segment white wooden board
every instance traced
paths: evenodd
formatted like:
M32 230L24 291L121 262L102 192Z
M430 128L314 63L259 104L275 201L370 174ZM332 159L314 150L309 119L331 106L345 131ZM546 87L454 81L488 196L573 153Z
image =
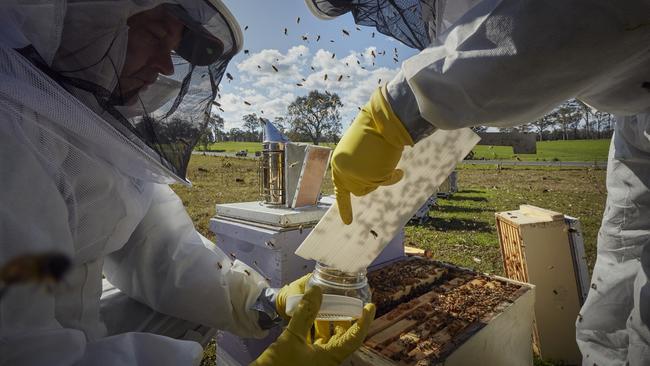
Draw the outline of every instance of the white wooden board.
M439 130L417 143L413 148L407 147L404 151L398 167L404 170L405 177L395 185L381 187L367 195L360 197L352 196L353 220L352 225L345 225L341 222L337 205L333 205L297 250L296 254L307 259L313 259L344 271L352 272L366 269L382 250L447 177L456 166L471 150L479 140L478 136L468 128L450 131Z

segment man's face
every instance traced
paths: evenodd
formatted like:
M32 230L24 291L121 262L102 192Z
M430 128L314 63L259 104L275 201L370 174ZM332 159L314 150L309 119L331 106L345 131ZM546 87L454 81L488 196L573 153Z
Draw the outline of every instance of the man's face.
M142 89L155 82L158 74L173 75L174 69L171 57L171 52L178 47L183 34L184 26L182 22L167 12L161 5L157 7L131 16L126 22L129 27L127 51L124 65L120 74L117 92L125 104L129 104Z

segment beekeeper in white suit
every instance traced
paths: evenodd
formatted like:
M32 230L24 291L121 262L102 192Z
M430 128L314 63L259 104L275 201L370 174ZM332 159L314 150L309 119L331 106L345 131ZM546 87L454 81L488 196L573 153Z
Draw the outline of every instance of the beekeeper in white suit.
M416 0L396 2L354 1L306 0L308 7L320 18L331 18L351 11L358 24L371 25L413 47L421 48L423 38L431 42L422 52L404 61L396 77L376 92L343 137L333 154L333 178L342 219L346 224L354 220L348 199L350 194L363 195L383 184L393 184L404 174L395 168L403 147L415 143L437 129L452 129L477 125L511 126L535 120L567 99L578 98L594 108L615 114L617 120L610 150L607 177L608 198L598 240L598 253L590 292L577 320L577 341L583 355L584 365L650 365L650 168L650 0L611 1L592 0L526 1L519 0L449 1Z
M184 337L192 322L225 330L247 337L259 337L278 322L287 295L304 292L304 278L280 290L270 289L262 276L242 262L233 261L195 230L180 200L167 185L172 182L188 183L184 176L192 148L204 130L221 78L229 61L242 47L242 32L232 15L219 0L149 0L59 1L36 0L0 3L0 260L0 267L19 257L54 252L70 257L73 266L60 285L49 291L35 284L17 284L4 292L0 300L0 365L176 365L197 364L203 354L199 343L175 339ZM285 332L256 362L259 366L293 363L334 366L360 345L373 315L370 306L361 322L317 345L307 342L305 333L310 328L320 304L320 291L308 291ZM134 300L116 295L101 303L103 273L110 283Z

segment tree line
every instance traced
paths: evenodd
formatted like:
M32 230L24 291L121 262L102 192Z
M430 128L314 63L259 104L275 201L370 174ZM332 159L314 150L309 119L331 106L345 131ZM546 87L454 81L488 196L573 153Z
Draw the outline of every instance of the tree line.
M335 93L313 90L307 95L296 98L287 108L286 115L278 117L271 122L292 141L310 142L316 144L323 142L330 142L337 143L341 136L342 129L340 111L343 106L339 96ZM576 99L571 99L560 105L552 111L536 120L519 126L508 128L499 128L503 133L512 131L536 133L538 141L555 140L598 139L611 137L615 119L612 114L595 110L583 102ZM199 141L200 145L206 150L211 143L225 141L248 142L262 141L260 118L256 113L243 115L243 122L241 126L225 130L225 120L220 116L213 113L208 124L208 128ZM487 127L481 126L473 128L481 132L487 130Z
M312 90L308 95L297 97L287 108L286 115L278 117L271 121L274 125L292 141L309 142L317 145L323 142L336 142L340 139L342 130L340 110L343 106L339 96L335 93ZM262 142L262 134L260 117L255 112L242 116L243 123L240 127L236 127L226 130L224 118L213 113L208 124L208 128L199 141L200 144L206 151L210 143L226 141L245 142Z
M511 128L502 128L501 131L507 131L532 132L537 134L538 141L557 140L596 139L610 138L613 132L615 118L612 114L595 110L588 105L581 101L576 99L571 99L562 104L549 113L532 122Z

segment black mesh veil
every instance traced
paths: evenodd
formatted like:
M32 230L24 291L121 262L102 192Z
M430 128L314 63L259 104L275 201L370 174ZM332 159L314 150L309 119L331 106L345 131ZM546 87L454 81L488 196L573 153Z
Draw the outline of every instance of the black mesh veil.
M132 132L138 140L145 141L149 147L157 152L160 156L160 162L181 178L185 178L187 167L192 151L198 140L205 131L212 112L214 101L217 97L219 83L232 56L214 63L207 66L196 66L189 63L178 56L173 55L177 69L182 67L187 70L180 81L180 90L174 99L155 111L145 110L144 115L125 119L116 108L106 107L113 117Z
M381 33L394 38L400 41L409 47L421 50L427 47L436 36L436 15L440 5L440 0L306 0L307 5L314 14L325 19L337 17L348 12L352 13L356 24L375 27Z
M177 177L185 179L188 164L192 151L198 140L205 131L212 112L214 102L217 97L219 84L232 57L240 50L240 41L235 33L238 29L227 26L219 26L220 30L218 37L230 47L223 50L223 54L214 61L206 65L198 65L181 57L177 52L173 52L174 76L158 76L158 83L164 80L178 88L178 92L173 99L156 109L141 99L136 102L141 108L141 115L133 116L125 115L110 99L104 108L115 120L128 129L138 141L144 141L148 147L157 152L160 158L160 163L173 172ZM213 12L209 17L209 22L229 26L228 14L224 14L221 9L210 7Z
M99 61L83 55L68 55L60 50L74 49L86 49L74 41L80 37L76 33L66 33L65 23L60 49L51 67L35 60L38 55L31 57L26 52L22 53L81 101L88 106L128 140L130 145L145 155L149 162L168 172L172 180L189 183L186 178L187 167L193 148L207 128L218 94L218 87L230 60L238 53L242 46L241 30L231 14L219 0L161 0L157 6L168 7L183 25L182 38L178 47L169 55L174 71L168 75L159 74L144 87L138 88L130 95L124 95L119 86L122 68L118 60L122 54L122 61L127 48L126 41L120 42L120 37L126 38L123 31L115 31L112 39L106 41L106 51L94 52L101 56ZM83 19L100 14L102 9L98 8L91 14L85 8ZM86 41L94 47L103 39ZM74 7L69 7L68 14L74 14ZM99 70L98 64L109 65ZM71 64L79 67L65 68ZM112 80L113 85L105 81Z

